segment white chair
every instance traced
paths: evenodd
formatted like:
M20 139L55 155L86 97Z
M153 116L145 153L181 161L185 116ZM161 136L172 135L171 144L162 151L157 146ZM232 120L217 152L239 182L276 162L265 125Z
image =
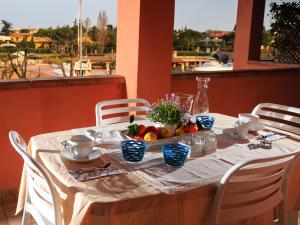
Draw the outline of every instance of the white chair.
M278 207L279 211L278 224L286 224L287 217L286 212L286 201L284 201L286 196L289 171L293 165L296 159L300 156L299 152L296 152L276 157L253 160L236 164L228 170L222 178L218 186L213 205L210 225L224 224L230 224L242 220L253 218L275 209Z
M300 135L300 110L299 108L282 105L270 103L262 103L258 105L257 105L252 112L252 114L260 116L261 118L262 123L263 123L268 126L280 129Z
M102 126L110 124L125 122L129 121L129 115L132 114L136 114L134 119L139 120L146 119L146 115L145 115L150 106L149 102L144 99L136 98L134 99L123 99L103 101L96 104L96 126Z
M9 131L9 138L12 145L15 149L22 157L24 161L26 176L26 198L23 212L22 225L26 225L30 223L30 216L32 216L39 225L62 225L62 220L58 197L57 193L52 183L51 179L43 167L34 160L28 153L28 148L23 138L15 131Z

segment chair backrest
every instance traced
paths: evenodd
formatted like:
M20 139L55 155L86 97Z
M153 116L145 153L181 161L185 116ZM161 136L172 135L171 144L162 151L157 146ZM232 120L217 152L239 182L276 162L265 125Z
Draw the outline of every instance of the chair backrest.
M125 122L129 121L129 114L136 114L134 119L138 120L145 119L146 117L146 113L148 110L150 105L149 102L144 99L136 98L134 99L123 99L103 101L96 104L96 125L98 126L102 126L110 124Z
M58 196L55 188L52 183L51 179L43 167L34 160L28 153L28 147L23 138L15 131L9 131L9 138L11 143L14 148L21 156L23 158L26 171L26 185L27 191L26 195L25 210L31 214L38 224L50 224L61 225L62 223L61 211L59 205Z
M237 221L251 218L260 215L273 209L280 205L279 219L285 221L286 216L285 213L285 198L287 190L287 183L289 172L296 159L300 156L299 152L296 152L276 157L253 160L236 164L228 170L222 178L218 186L213 205L211 217L211 225L216 225L220 223L227 223L229 224Z
M268 126L280 129L300 135L300 108L293 107L282 105L270 103L262 103L258 105L257 105L251 113L260 116L262 122Z

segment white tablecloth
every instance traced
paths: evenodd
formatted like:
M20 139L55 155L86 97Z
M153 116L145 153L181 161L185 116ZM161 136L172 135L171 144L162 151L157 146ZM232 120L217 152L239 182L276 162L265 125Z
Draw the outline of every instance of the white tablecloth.
M100 146L102 150L102 157L92 162L81 164L67 161L60 156L61 142L75 134L85 133L86 128L39 135L31 138L30 143L30 151L34 158L46 167L50 174L60 195L60 199L63 210L63 217L65 224L105 224L109 225L126 224L146 225L151 224L160 225L167 224L182 225L206 224L209 217L209 209L215 186L209 185L218 181L228 168L238 162L255 158L272 156L300 149L299 136L291 135L286 138L274 142L274 148L270 150L248 150L246 146L248 142L232 139L228 134L232 129L232 124L237 119L216 113L215 131L218 135L218 148L216 153L202 157L188 160L183 167L179 168L170 167L164 164L163 157L160 150L147 151L143 163L133 164L125 163L121 156L120 141L117 136L112 136L111 130L117 130L127 128L127 123L102 128L96 127L92 128L104 133L104 143ZM103 165L109 161L115 163L127 170L127 174L121 174L83 182L79 182L66 171L72 169ZM25 195L25 179L22 179L18 204L18 212L22 208Z

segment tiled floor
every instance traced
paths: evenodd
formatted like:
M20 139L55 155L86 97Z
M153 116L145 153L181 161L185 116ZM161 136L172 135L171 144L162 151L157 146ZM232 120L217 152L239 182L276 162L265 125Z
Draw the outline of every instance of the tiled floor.
M17 202L17 197L18 191L16 190L9 190L11 191L6 191L0 192L0 225L20 225L22 220L22 215L20 215L16 216L15 213ZM30 225L35 225L37 224L33 221L31 221Z
M9 190L11 191L6 191L0 192L0 225L21 225L22 217L22 215L20 215L16 216L15 213L17 202L18 191L16 190ZM31 225L37 225L33 219L30 224ZM300 225L300 215L299 213L298 224L299 225Z

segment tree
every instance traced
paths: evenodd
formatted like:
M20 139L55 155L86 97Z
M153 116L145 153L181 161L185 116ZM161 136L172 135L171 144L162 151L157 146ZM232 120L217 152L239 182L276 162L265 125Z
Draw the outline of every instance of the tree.
M225 42L227 44L233 44L234 42L235 36L235 32L230 32L230 33L223 36L222 38Z
M9 68L4 69L4 74L6 74L6 79L11 79L11 78L14 72L18 77L20 79L24 79L28 76L27 75L28 57L29 53L35 49L35 45L33 41L34 40L29 41L29 42L24 39L20 42L16 43L16 49L17 55L12 55L12 54L9 47L6 48L7 56L7 58L10 63ZM2 78L3 76L3 70L2 72Z
M78 53L77 34L77 26L75 23L73 27L67 26L62 27L58 27L54 30L53 35L53 48L57 53L62 54L67 54L70 58L70 76L72 77L74 74L74 58L77 54ZM61 63L62 71L64 72L63 68L64 69L62 64Z
M92 26L92 28L91 26L88 32L88 35L92 41L96 42L97 40L97 27L96 26Z
M87 39L89 36L88 37L89 30L92 24L92 22L89 17L88 17L84 20L83 25L85 32L85 38L83 39L84 43L84 48L87 55L88 48L87 46L88 42Z
M12 27L12 23L9 22L5 20L2 20L2 28L1 33L3 33L3 34L8 36L9 35L13 32Z
M217 54L216 52L213 56L216 60L223 64L227 64L228 63L230 58L229 57L226 53L218 52Z
M9 79L11 79L13 75L13 71L14 72L10 64L10 61L8 57L6 56L1 56L0 61L0 80Z
M51 27L47 28L44 29L42 28L37 31L34 35L35 36L48 37L52 38L53 37L54 29Z
M83 25L85 29L86 35L88 33L90 28L92 24L92 22L89 17L88 17L84 20Z
M262 41L262 45L270 46L272 44L272 40L273 40L271 32L268 30L263 30Z
M22 29L21 28L20 33L29 33L31 31L28 29Z
M17 46L20 51L24 51L26 50L30 52L34 50L35 48L35 44L32 38L31 41L28 41L24 39L22 41L17 43Z
M300 1L294 1L292 2L282 2L278 4L274 2L270 4L271 8L270 12L272 17L271 30L274 36L274 41L272 45L275 51L274 57L276 62L285 63L293 63L300 64Z
M116 44L117 32L117 28L112 26L113 25L107 25L107 41L106 46L111 50L115 50L116 48Z
M223 36L222 38L224 42L224 47L226 50L227 51L233 51L234 42L235 36L235 32L234 31L230 32L230 33Z
M106 11L100 11L98 15L97 22L97 40L99 44L100 48L100 53L104 53L105 46L107 42L107 27L108 19L106 13Z
M204 34L198 31L191 29L187 29L186 27L183 29L181 29L177 31L175 29L174 34L173 45L176 50L183 50L181 49L188 50L186 51L194 50L200 45L200 41L204 38Z
M7 55L9 59L12 71L17 75L19 79L25 79L27 76L28 55L28 50L29 49L24 49L24 51L19 51L18 49L17 54L18 54L16 58L13 57L11 53L7 53Z

